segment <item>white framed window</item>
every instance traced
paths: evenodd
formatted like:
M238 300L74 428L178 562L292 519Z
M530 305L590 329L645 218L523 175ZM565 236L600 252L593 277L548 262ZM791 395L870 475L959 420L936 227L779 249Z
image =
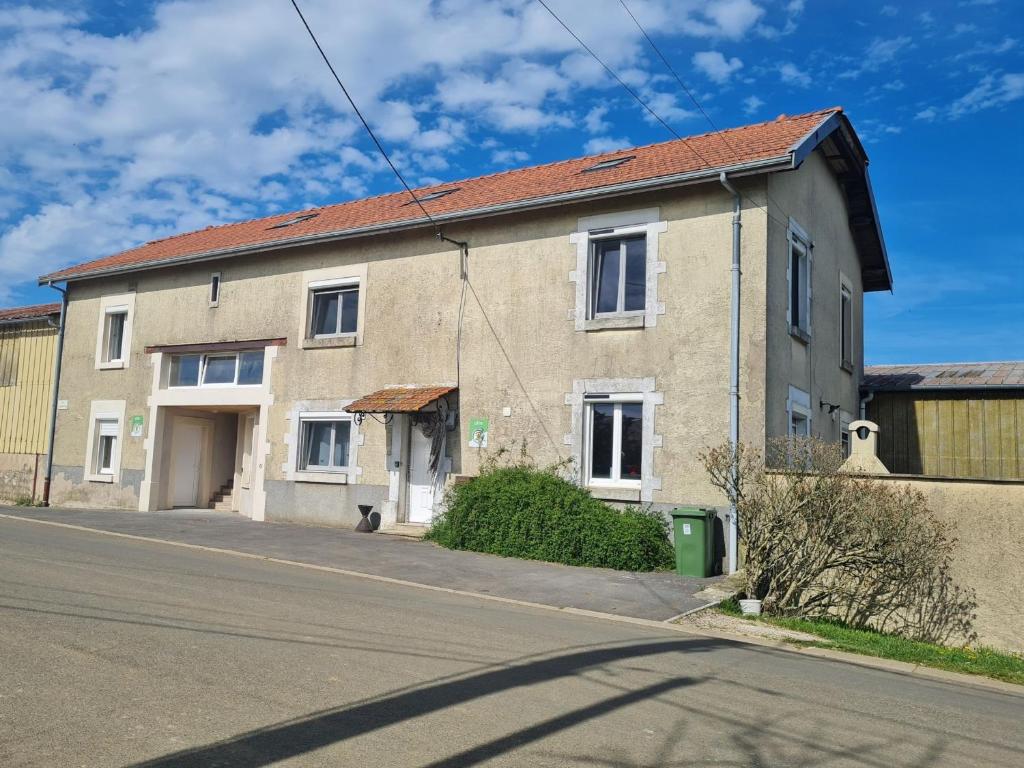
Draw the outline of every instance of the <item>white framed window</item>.
M104 483L118 483L120 476L121 457L123 445L125 417L125 401L91 401L90 405L84 465L85 476L88 481Z
M810 396L806 392L790 385L787 404L788 432L789 436L804 437L811 437L811 417Z
M358 281L346 281L322 286L311 285L309 301L310 311L310 320L307 338L319 339L355 336L358 329L360 286Z
M302 472L349 472L350 462L352 438L352 420L350 415L341 413L302 413L299 420L299 441L296 469Z
M658 276L666 271L666 262L658 260L660 235L667 231L668 223L661 220L658 207L579 218L576 231L568 238L576 249L576 267L568 276L575 285L575 308L568 313L578 332L651 327L656 325L658 316L665 313L665 305L658 301Z
M586 474L588 483L594 485L640 488L643 473L644 434L643 421L643 394L602 394L590 393L584 397L586 428Z
M789 291L787 316L791 331L794 335L809 340L811 333L811 294L812 242L804 230L791 219L788 234L789 253L788 258L788 287Z
M100 297L99 318L97 330L95 356L95 365L97 369L119 369L129 367L131 348L132 328L135 303L135 293Z
M840 366L847 371L853 371L853 306L852 291L848 283L841 279L839 300L840 354Z
M105 475L114 475L115 459L118 446L119 430L117 418L102 418L97 420L95 428L96 441L95 454L93 458L93 470L96 474Z
M622 231L606 235L592 233L588 269L588 319L643 315L646 308L647 274L647 241L645 229L641 229L639 233L623 234Z
M215 272L210 275L209 296L209 307L218 307L221 287L221 272Z
M168 378L168 386L174 388L183 387L216 387L257 386L263 384L264 360L264 349L250 351L219 353L174 355L170 359Z
M113 307L106 310L104 314L103 347L102 359L104 363L123 363L126 351L124 345L127 320L127 307Z

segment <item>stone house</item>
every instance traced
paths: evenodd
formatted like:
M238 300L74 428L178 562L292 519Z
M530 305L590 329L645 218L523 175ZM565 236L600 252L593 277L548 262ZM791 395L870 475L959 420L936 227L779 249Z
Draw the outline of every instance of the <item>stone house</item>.
M717 133L447 183L415 191L430 220L405 191L174 236L43 276L39 282L67 283L69 302L55 461L53 504L151 509L216 504L254 518L349 525L358 520L357 504L372 504L387 525L429 523L451 478L476 473L487 456L501 449L524 450L539 463L570 462L574 476L600 498L664 509L683 504L721 505L697 461L702 448L729 440L731 419L741 440L762 445L767 436L798 432L838 441L860 406L863 292L891 289L891 276L867 172L867 157L846 114L835 108Z

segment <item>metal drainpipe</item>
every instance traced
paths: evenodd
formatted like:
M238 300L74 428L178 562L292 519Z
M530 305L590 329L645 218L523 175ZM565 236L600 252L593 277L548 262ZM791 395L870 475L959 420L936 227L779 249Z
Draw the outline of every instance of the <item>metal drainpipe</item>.
M866 414L867 404L873 399L875 394L873 390L864 397L860 399L860 420L866 420Z
M68 301L68 288L61 288L50 282L49 287L60 292L62 295L55 362L53 375L47 452L42 501L42 506L48 507L49 503L52 472L57 410L66 316Z
M731 287L730 350L730 443L733 453L732 479L734 488L738 469L736 458L739 442L739 396L740 344L741 255L741 196L730 183L727 178L727 174L723 171L720 175L719 179L724 188L733 195ZM727 560L729 573L735 573L738 567L738 515L735 503L730 503L727 540Z

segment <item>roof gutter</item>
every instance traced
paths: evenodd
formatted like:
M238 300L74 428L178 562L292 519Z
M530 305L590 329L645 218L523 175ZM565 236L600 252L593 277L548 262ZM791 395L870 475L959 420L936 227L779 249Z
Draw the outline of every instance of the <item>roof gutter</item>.
M546 208L570 202L584 201L686 185L719 179L721 173L728 173L732 177L793 169L794 165L792 152L781 156L719 168L713 168L666 176L506 203L432 216L435 223L462 221L502 214ZM39 278L39 285L45 285L57 280L68 282L103 276L108 276L235 256L387 233L393 233L432 225L426 218L417 218L276 241L208 251L183 256L73 274L65 274L59 271Z

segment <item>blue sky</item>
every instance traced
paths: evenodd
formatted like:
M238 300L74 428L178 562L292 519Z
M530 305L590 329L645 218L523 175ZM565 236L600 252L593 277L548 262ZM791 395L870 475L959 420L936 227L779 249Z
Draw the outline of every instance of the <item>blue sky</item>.
M396 189L396 183L346 108L287 0L120 1L13 4L0 1L0 159L0 305L52 300L54 292L34 287L37 274L181 231ZM967 0L923 3L823 0L626 0L720 128L842 104L865 143L895 279L895 293L868 295L866 353L868 363L1024 359L1024 233L1020 184L1024 177L1024 7L1012 0ZM307 0L301 4L340 73L410 181L419 185L669 138L533 0L377 0L373 3ZM551 7L681 134L703 132L709 128L657 59L616 0L550 0Z

